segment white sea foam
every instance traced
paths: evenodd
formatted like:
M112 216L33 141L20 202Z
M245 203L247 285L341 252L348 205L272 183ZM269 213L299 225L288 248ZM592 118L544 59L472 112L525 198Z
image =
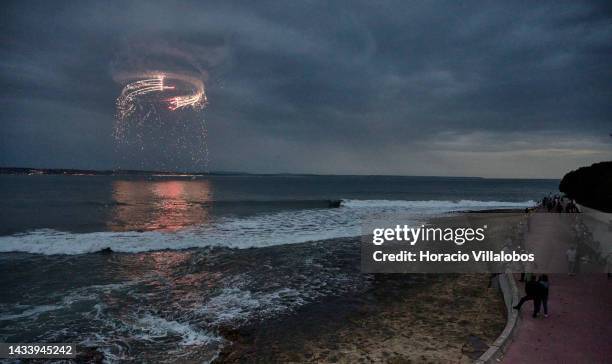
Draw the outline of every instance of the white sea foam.
M120 288L130 286L138 282L128 282L119 284L95 285L78 288L71 291L48 296L56 301L50 303L39 305L5 304L0 306L0 321L19 320L36 320L42 314L65 309L69 309L71 305L84 301L98 300L100 295Z
M36 230L26 233L0 237L0 252L23 252L49 255L58 254L80 254L96 252L108 248L118 252L138 252L168 249L181 249L216 246L239 248L261 247L354 236L359 236L363 219L378 213L411 213L421 217L426 215L473 209L485 209L526 207L534 205L534 201L516 202L462 200L458 201L353 200L352 200L344 200L341 208L293 210L242 217L223 217L203 225L173 232L150 231L144 232L110 232L74 233L45 229Z
M193 350L198 351L203 351L209 355L198 358L203 362L211 362L218 354L226 340L208 331L194 326L188 323L171 320L149 313L136 316L129 315L125 318L120 318L103 314L98 315L95 322L99 325L95 332L86 333L84 338L77 342L80 346L95 348L104 355L105 362L140 361L136 356L138 353L125 346L126 342L136 345L152 346L157 349L165 343L171 343L165 353L175 361L179 358L190 354Z
M251 319L255 316L263 317L276 314L304 304L306 302L298 290L288 288L284 288L268 293L253 293L247 290L243 290L236 288L227 288L222 290L220 294L212 298L201 308L196 313L203 316L208 319L212 325L233 324L239 324L247 321Z
M207 344L214 341L220 341L219 337L195 328L188 324L175 321L170 321L160 317L149 314L146 314L138 320L134 327L139 333L133 337L143 340L153 340L169 336L176 335L182 337L178 345L185 346Z
M535 205L534 201L515 202L493 201L465 200L452 201L446 200L419 200L415 201L407 200L344 200L342 204L344 206L356 208L391 208L396 207L412 209L435 210L455 211L479 208L485 209L498 208L514 208L527 207Z
M42 305L38 306L34 306L27 309L19 313L0 315L0 321L16 320L25 318L30 319L35 319L41 314L52 311L57 310L62 308L64 306L54 305Z

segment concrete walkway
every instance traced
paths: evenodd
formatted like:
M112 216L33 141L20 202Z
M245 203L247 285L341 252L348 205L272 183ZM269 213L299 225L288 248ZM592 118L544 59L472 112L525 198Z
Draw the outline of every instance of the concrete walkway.
M612 363L612 279L608 279L606 274L579 274L573 277L565 274L549 275L550 286L548 318L532 318L533 306L532 302L528 302L523 306L518 330L502 361L506 363ZM554 237L555 244L559 244L558 254L564 255L569 239L563 229L547 216L539 225L537 220L532 222L526 245L538 251L538 245L543 244L543 236ZM551 256L555 264L561 264L565 256ZM518 290L523 290L524 286L521 282Z

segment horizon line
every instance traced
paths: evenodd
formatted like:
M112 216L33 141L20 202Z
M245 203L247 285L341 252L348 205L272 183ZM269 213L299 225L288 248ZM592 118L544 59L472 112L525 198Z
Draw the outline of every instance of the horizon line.
M289 176L344 176L348 177L352 176L371 177L403 177L426 178L447 178L470 179L516 179L539 180L559 180L562 178L536 177L495 177L473 176L454 176L432 175L372 174L353 174L349 173L345 174L314 173L298 172L256 172L230 171L219 170L206 172L202 171L197 172L179 171L148 170L134 169L124 169L120 168L112 169L88 169L76 168L18 167L10 166L8 167L0 166L0 175L9 174L19 174L24 173L38 171L66 172L64 173L45 173L48 174L68 174L69 175L79 173L91 173L95 175L102 175L123 174L144 175L152 175L156 174L169 176L174 175L194 176L217 175L232 175ZM14 173L10 173L12 169Z

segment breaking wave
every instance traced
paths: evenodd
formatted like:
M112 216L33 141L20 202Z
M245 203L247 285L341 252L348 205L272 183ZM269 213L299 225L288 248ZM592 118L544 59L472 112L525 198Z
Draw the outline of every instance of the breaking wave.
M246 216L224 216L203 224L172 232L154 231L146 231L74 233L49 229L41 229L23 233L0 237L0 252L22 252L48 255L65 254L69 255L91 253L107 249L117 252L131 253L169 249L178 250L182 249L221 246L241 249L347 237L359 236L361 232L361 224L364 219L379 214L410 214L415 219L406 223L418 223L428 216L456 211L513 208L522 208L535 205L534 201L515 202L462 200L454 201L443 201L429 200L419 201L397 200L343 200L339 208L312 208L262 213Z

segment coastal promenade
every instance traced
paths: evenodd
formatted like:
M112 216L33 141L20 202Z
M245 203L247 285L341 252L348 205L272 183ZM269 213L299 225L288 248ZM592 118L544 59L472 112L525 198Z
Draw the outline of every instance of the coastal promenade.
M532 318L532 302L525 304L520 314L520 323L513 340L501 361L508 363L609 363L612 358L612 280L603 274L578 274L572 277L565 274L550 274L550 292L548 304L549 314L548 318ZM570 237L569 227L560 221L543 214L534 214L526 244L537 251L549 244L559 245L549 257L553 264L565 264L565 252L569 245ZM523 294L523 284L519 282L519 292Z

